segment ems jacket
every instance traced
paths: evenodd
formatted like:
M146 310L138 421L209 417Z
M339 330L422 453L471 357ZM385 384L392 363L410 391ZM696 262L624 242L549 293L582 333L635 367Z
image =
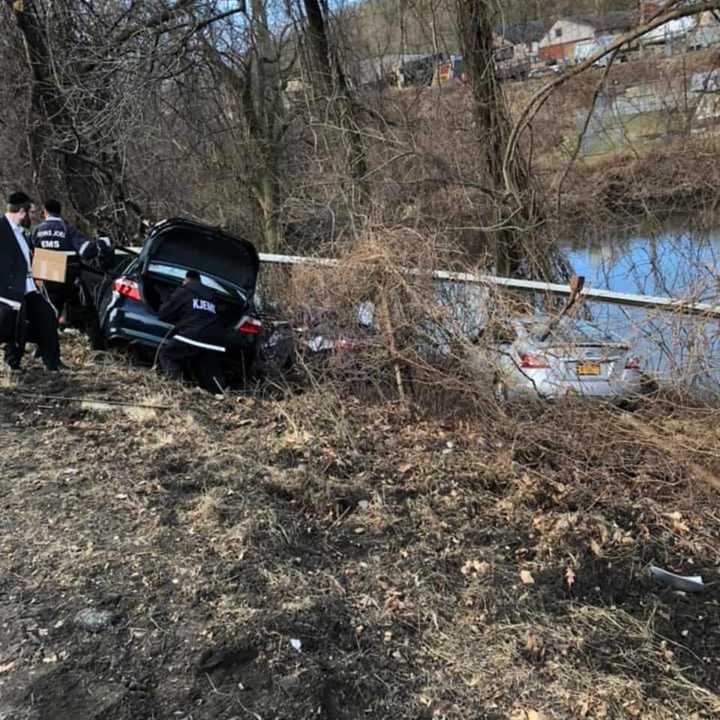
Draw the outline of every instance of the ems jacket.
M90 241L74 227L68 224L60 217L50 216L36 227L33 231L31 239L33 247L57 251L70 255L76 255L83 260L90 260L97 256L103 249L102 244L110 249L110 241L106 238L102 238L97 241Z
M5 216L0 216L0 303L18 310L24 299L26 288L26 278L31 271L19 246L12 228ZM32 254L32 245L28 244Z
M212 291L197 281L192 281L177 289L161 307L159 313L159 319L166 322L175 324L174 333L175 340L204 349L225 352L224 339L225 331L218 317L215 295Z

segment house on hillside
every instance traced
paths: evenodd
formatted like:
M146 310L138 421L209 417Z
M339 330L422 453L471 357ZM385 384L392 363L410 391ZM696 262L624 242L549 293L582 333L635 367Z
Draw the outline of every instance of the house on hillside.
M684 48L705 48L720 42L720 23L714 12L704 12L697 15L672 20L654 29L645 35L641 40L642 46L665 46L665 53L672 54L672 45L679 45Z
M515 46L500 34L493 33L493 58L497 76L499 80L516 79L525 79L529 73L530 67L530 63L524 55L516 52Z
M539 42L548 31L550 24L545 21L528 21L526 22L497 28L494 34L497 47L502 47L505 53L510 55L506 59L521 61L538 62Z
M684 40L696 25L696 19L692 17L685 17L670 21L660 26L655 28L642 37L640 41L643 46L656 45L669 45Z
M700 49L709 47L713 45L720 44L720 20L713 12L705 12L698 17L696 24L690 32L688 36L688 47L695 49Z
M720 42L720 23L715 12L705 11L697 15L672 20L654 29L641 38L640 43L643 47L653 47L659 51L664 48L665 54L672 54L674 45L678 45L685 49L701 49ZM642 0L640 4L640 20L645 22L663 10L668 0Z
M602 38L613 37L625 33L636 25L637 17L635 13L619 12L612 12L602 16L576 16L559 18L549 29L539 42L538 56L540 61L572 62L575 56L575 48L577 44L591 42Z

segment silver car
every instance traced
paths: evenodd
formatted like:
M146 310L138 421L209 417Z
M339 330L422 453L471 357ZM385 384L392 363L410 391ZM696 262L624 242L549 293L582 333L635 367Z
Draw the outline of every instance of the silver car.
M633 353L629 344L602 330L591 322L565 317L553 320L547 315L534 315L529 317L510 320L493 326L489 340L492 349L490 353L495 366L495 392L499 400L509 400L525 397L552 399L571 396L593 398L617 402L642 394L647 388L647 376L642 372L640 358Z

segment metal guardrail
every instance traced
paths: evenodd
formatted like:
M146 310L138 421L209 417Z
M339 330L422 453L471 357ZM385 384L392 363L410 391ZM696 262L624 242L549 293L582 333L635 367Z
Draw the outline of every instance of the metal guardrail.
M615 292L606 290L584 287L580 293L581 296L591 301L624 306L659 310L678 314L716 318L720 318L720 305L694 302L689 299L681 299ZM486 275L445 271L433 271L429 273L416 269L407 269L408 273L424 275L428 274L438 280L494 286L525 292L549 294L568 298L572 292L569 285ZM341 261L329 258L318 258L260 253L261 262L275 264L298 265L310 265L336 267Z
M677 314L720 319L720 305L695 302L690 299L684 299L614 292L586 287L581 290L580 295L590 301L623 306L658 310ZM572 291L569 285L480 274L465 273L449 271L435 271L427 272L417 269L407 268L409 274L428 275L438 280L501 287L527 293L543 293L563 297L569 297ZM259 253L261 263L293 265L310 265L330 267L338 267L342 262L332 258L322 258L264 253ZM132 251L139 252L142 248L130 247Z

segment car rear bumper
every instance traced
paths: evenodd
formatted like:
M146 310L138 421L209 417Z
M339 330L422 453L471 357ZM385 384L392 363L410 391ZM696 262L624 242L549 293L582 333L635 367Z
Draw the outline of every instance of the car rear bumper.
M571 397L579 397L599 399L611 402L618 402L643 394L645 387L644 379L641 372L633 370L626 370L620 376L608 379L586 380L577 380L557 379L553 378L546 373L529 372L523 376L513 376L504 380L505 394L508 399L519 399L525 397L536 397L544 399L557 399Z
M172 328L165 323L154 325L148 322L147 317L138 314L136 318L132 312L118 310L111 313L104 328L104 335L109 342L120 344L127 343L139 345L152 349L157 349L165 339L170 336ZM227 338L225 358L226 362L230 364L242 363L244 365L254 360L258 345L258 335L236 333Z

